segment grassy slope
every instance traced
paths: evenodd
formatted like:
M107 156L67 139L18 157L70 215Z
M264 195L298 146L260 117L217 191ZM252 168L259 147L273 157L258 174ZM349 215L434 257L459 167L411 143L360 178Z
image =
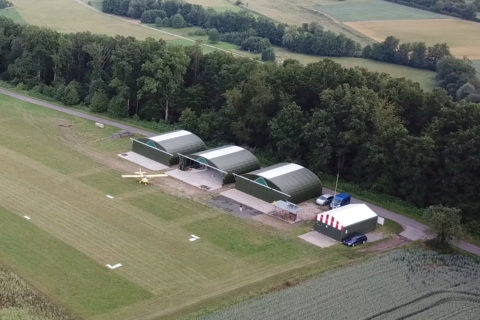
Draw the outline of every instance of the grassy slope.
M2 16L8 18L12 20L16 23L21 24L25 24L25 21L20 15L16 9L12 7L13 8L1 9L0 12L0 16Z
M294 233L281 233L268 227L239 219L195 202L184 200L159 192L152 197L153 190L139 185L133 181L119 181L118 174L90 159L96 155L116 161L116 153L129 147L129 140L98 140L109 135L116 129L97 130L92 123L1 96L0 103L2 130L0 138L0 202L2 206L2 224L7 226L8 232L2 232L2 253L0 261L12 267L42 291L81 315L112 319L148 319L153 315L175 314L174 318L196 309L228 302L278 285L290 278L316 273L349 260L353 256L342 247L320 250L299 240ZM120 262L125 266L115 271L107 270L103 265ZM202 238L199 242L191 243L187 240L192 232ZM116 194L114 201L105 197L106 193ZM146 298L151 293L151 298L137 304L131 303ZM72 124L71 128L59 127L58 124ZM87 156L82 153L87 149L94 153ZM23 220L23 215L31 216L31 221Z

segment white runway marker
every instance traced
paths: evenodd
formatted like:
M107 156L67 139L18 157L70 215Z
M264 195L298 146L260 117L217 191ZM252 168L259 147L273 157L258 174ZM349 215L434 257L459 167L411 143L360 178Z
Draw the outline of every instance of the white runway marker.
M110 199L114 199L114 196L110 195L106 195L106 197Z
M197 236L192 234L190 239L188 240L191 242L195 241L200 239L201 238Z
M24 216L25 219L30 220L31 220L31 217L27 216Z
M122 267L122 264L118 263L114 265L113 266L109 264L106 264L107 267L112 270L117 268Z

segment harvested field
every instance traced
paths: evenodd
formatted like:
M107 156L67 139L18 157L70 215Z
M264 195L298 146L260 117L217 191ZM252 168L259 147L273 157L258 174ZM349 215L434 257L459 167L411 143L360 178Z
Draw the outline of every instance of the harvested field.
M217 312L203 318L208 320L225 319L248 319L252 320L291 319L299 320L306 319L435 319L443 318L469 320L477 319L480 312L480 266L478 261L462 256L441 255L431 251L407 249L395 251L369 260L356 266L329 272L321 277L302 283L294 287L245 302ZM344 306L348 301L348 307Z
M313 6L313 8L324 12L338 20L343 22L352 21L392 20L398 20L435 19L445 19L449 17L447 16L394 3L383 0L366 0L354 1L349 0L345 1L338 1L333 4L317 5Z
M404 42L424 42L428 45L432 45L438 43L447 43L450 47L452 54L459 57L467 56L470 59L480 59L480 23L473 22L457 19L430 19L428 20L416 20L374 21L345 22L346 24L360 32L378 41L382 41L387 37L392 35Z

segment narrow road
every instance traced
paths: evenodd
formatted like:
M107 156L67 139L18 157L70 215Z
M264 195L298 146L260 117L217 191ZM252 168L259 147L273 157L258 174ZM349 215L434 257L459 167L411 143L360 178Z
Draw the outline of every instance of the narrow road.
M87 114L83 112L60 106L44 101L38 99L32 98L3 89L0 88L0 94L8 96L30 103L47 108L85 119L97 122L131 132L148 136L156 135L153 132L137 128L137 127L127 125L100 117Z
M38 99L32 98L4 89L0 89L0 93L23 101L54 110L78 117L89 120L102 123L113 127L148 136L156 135L153 132L141 129L114 121L91 115L78 111L52 104ZM362 201L353 197L351 203L365 203L380 216L396 222L402 226L404 230L400 235L411 240L429 239L428 226L425 225L414 220L367 202ZM456 241L454 245L463 250L478 256L480 256L480 247L474 245L465 241ZM324 192L334 194L333 190L324 187Z

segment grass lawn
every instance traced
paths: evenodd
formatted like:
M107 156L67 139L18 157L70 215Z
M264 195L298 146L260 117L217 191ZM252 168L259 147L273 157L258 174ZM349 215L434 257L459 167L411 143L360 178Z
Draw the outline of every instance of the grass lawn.
M282 61L289 58L295 59L305 64L315 62L325 58L331 59L347 68L360 67L366 68L371 71L390 74L393 78L401 78L403 77L419 83L424 90L431 91L434 87L438 86L435 77L436 73L432 71L414 68L367 59L348 57L321 57L310 55L295 53L279 47L275 47L275 52L278 60Z
M477 71L477 72L480 76L480 60L475 60L471 62L473 63L473 65Z
M404 20L427 19L441 19L448 18L448 16L437 14L429 11L421 10L414 8L382 0L348 0L344 1L339 1L333 4L317 5L313 7L316 9L322 11L342 22L351 21L391 20Z
M134 181L122 180L110 167L131 166L115 154L130 147L129 139L111 140L107 139L116 129L107 127L100 131L92 122L62 114L0 95L2 134L0 138L0 215L2 230L0 237L0 262L13 269L47 296L63 304L69 309L87 319L126 319L181 318L190 312L232 302L280 286L292 278L302 278L365 256L347 250L340 245L325 250L314 247L297 238L295 232L280 231L252 221L246 221L198 203L156 191L154 186L145 187ZM106 269L105 264L123 263L123 267L113 271ZM199 236L200 240L193 243L188 240L191 234ZM114 194L116 199L107 199L106 194ZM162 183L169 184L170 178L165 178ZM31 216L31 220L24 220L23 215Z
M430 19L428 20L368 21L348 22L346 24L355 29L378 41L382 41L387 37L392 35L398 38L403 42L424 42L428 45L432 45L438 43L447 43L453 55L460 57L466 56L471 60L480 59L480 23L457 19Z
M3 9L0 9L0 16L2 16L8 18L12 20L16 23L21 24L25 24L25 20L21 17L17 10L13 7L9 8Z

